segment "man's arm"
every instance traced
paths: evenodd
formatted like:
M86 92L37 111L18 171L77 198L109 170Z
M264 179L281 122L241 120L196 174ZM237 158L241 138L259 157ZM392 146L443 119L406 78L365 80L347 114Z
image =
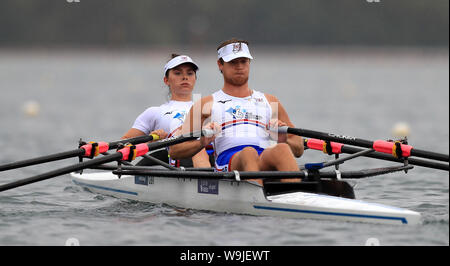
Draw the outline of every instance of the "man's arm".
M211 113L212 100L212 96L208 96L203 98L192 106L180 130L180 134L184 134L197 131L200 131L205 120L210 117ZM198 140L189 141L174 145L170 146L169 150L169 154L172 159L179 159L190 158L201 151L204 147L212 141L211 138L202 137Z
M272 107L272 118L275 118L287 124L288 127L295 127L293 123L290 120L288 115L286 111L279 100L275 96L268 94L264 94ZM286 142L290 147L295 157L301 157L304 151L303 138L300 136L294 135L289 133Z

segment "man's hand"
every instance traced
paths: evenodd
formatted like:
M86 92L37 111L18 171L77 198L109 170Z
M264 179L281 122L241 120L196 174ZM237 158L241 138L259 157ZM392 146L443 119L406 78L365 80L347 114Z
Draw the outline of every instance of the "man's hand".
M270 138L273 140L277 140L278 143L286 143L287 139L287 134L283 133L277 133L278 127L287 126L288 126L286 123L277 119L271 119L269 122L269 129Z
M205 129L211 130L215 133L211 136L203 136L200 138L200 142L203 148L204 147L205 147L215 140L215 138L221 131L221 127L215 122L212 122L208 123L202 128Z

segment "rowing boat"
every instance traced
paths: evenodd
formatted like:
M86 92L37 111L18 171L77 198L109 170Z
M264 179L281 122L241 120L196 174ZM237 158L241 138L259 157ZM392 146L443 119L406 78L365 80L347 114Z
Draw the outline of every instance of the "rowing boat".
M160 166L168 169L149 168L132 165L132 161L140 156L147 157L156 162L160 161L151 157L152 152L186 141L195 140L199 137L212 134L206 130L200 131L160 140L154 135L109 142L81 142L78 149L1 165L0 172L32 165L75 157L79 157L79 163L8 183L0 185L0 192L67 174L71 176L74 183L93 192L123 198L159 204L164 203L177 207L230 213L289 217L394 224L407 224L412 225L421 223L421 214L414 211L355 199L353 188L345 180L351 178L363 178L401 171L406 172L417 166L449 171L449 155L418 149L407 144L406 139L395 141L378 140L374 141L303 129L291 128L279 129L279 133L294 134L310 138L305 144L305 148L322 151L327 154L336 156L334 161L304 164L300 171L288 172L275 171L249 172L211 172L211 169L182 169L171 166L164 162L159 162ZM352 171L340 171L338 166L344 162L359 157L367 157L402 163L398 166ZM107 171L80 174L84 169L99 169ZM279 182L289 178L296 179L301 178L302 182ZM334 166L334 171L323 172L324 168ZM260 179L264 181L262 186L251 179ZM344 152L351 155L339 158ZM106 165L113 162L117 162L116 166ZM107 151L118 149L110 155ZM352 147L347 145L362 147L365 149ZM101 154L100 158L93 158Z
M317 184L323 187L326 183L322 180L311 187L312 182L294 183L269 182L262 186L252 181L214 178L213 172L202 175L198 172L168 171L172 176L161 176L164 171L147 171L142 174L118 175L110 171L90 173L72 173L71 178L74 183L92 192L110 196L157 204L164 203L176 207L210 211L263 216L275 216L295 218L348 221L393 224L406 224L413 225L421 223L421 216L418 212L375 203L366 202L354 199L353 189L346 182L338 180L328 180L333 183L344 185L345 191L334 196L328 195L334 193L317 193ZM189 174L175 177L182 172ZM340 186L333 186L332 190L343 190L335 188Z

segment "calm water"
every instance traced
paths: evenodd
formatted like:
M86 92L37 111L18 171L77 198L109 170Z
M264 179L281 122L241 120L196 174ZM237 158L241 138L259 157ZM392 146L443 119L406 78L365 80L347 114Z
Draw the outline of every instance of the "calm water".
M417 167L407 174L397 173L358 181L355 191L357 198L410 209L422 213L425 222L419 226L396 226L249 216L177 209L172 207L117 199L93 194L83 190L71 183L67 175L0 193L0 245L64 245L68 238L77 238L81 245L364 245L368 238L377 238L381 245L449 245L449 172ZM280 99L296 126L321 131L350 135L367 139L391 138L392 127L398 122L407 122L411 129L410 144L419 148L445 153L449 153L449 69L448 52L394 51L353 52L286 49L276 53L272 50L255 48L253 54L256 59L252 62L250 86L255 89L274 94ZM78 139L108 141L118 139L132 124L137 115L150 106L161 104L166 99L167 91L162 81L162 68L171 50L160 52L53 52L45 51L23 52L0 51L0 86L2 94L0 101L0 164L77 148ZM190 54L200 66L196 92L206 95L222 86L222 80L215 64L214 49L208 56L200 52ZM76 158L0 173L2 184L75 163ZM350 170L391 165L377 160L360 158L345 164L340 168ZM24 114L23 105L30 100L40 104L39 116L31 117ZM323 160L327 158L317 151L307 151L298 163Z

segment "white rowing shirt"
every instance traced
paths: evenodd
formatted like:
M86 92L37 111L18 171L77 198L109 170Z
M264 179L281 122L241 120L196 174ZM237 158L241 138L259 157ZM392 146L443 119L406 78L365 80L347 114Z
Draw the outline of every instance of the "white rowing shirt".
M158 107L151 107L147 109L137 117L132 127L141 131L148 135L153 131L158 129L162 129L169 134L168 138L173 134L175 130L179 128L183 123L193 103L192 101L185 102L183 101L176 101L172 100Z
M168 134L167 138L171 137L175 132L183 123L187 114L188 114L193 102L191 101L186 102L182 101L176 101L172 100L158 107L151 107L147 109L137 117L132 127L141 131L148 135L153 131L158 129L162 129ZM173 166L176 166L177 161L170 158L168 158L168 162Z
M213 93L213 103L211 111L211 121L219 124L223 131L218 135L213 143L216 158L224 151L242 145L251 145L258 146L264 149L270 146L271 142L267 129L272 115L272 109L263 92L253 91L252 95L244 98L236 97L226 94L221 90Z

